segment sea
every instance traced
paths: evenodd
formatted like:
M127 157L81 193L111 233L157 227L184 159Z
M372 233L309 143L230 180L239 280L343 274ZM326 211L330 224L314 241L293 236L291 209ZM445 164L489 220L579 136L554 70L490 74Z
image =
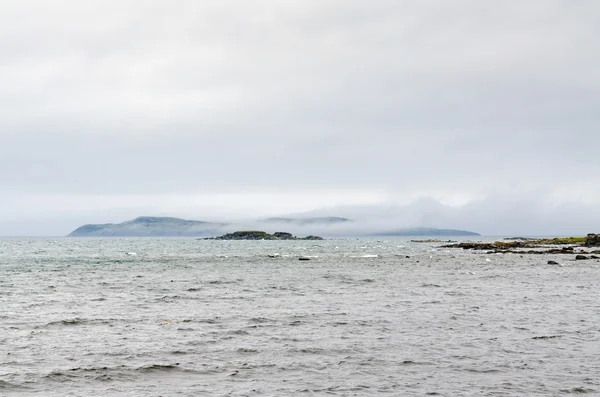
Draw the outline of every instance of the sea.
M491 254L443 247L441 243L416 243L407 238L358 239L354 238L317 241L214 241L167 238L86 238L34 239L0 238L0 396L495 396L531 396L600 395L600 260L575 261L572 255Z

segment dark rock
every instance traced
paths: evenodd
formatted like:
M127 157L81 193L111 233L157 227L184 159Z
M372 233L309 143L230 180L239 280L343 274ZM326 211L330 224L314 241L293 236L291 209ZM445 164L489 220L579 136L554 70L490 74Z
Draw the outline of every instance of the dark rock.
M578 255L574 258L577 260L585 260L590 259L587 256L583 255Z
M590 258L591 259L600 259L600 257L599 257L595 255L591 255Z
M291 233L283 232L276 232L272 235L275 237L279 239L289 240L290 239L294 239L294 237Z
M304 238L302 239L305 240L325 240L321 237L312 235L310 235Z
M551 260L549 262L548 260L548 265L558 265L559 263L555 261Z
M307 257L299 257L299 260L302 261L308 261L311 259Z
M586 236L585 246L600 246L600 234L595 234L591 233Z
M562 336L560 335L549 335L547 336L536 336L532 337L532 339L537 340L543 340L559 338Z

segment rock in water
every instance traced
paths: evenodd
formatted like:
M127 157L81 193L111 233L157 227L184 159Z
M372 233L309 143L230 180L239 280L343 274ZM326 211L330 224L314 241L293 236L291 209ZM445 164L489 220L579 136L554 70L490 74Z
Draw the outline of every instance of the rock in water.
M319 236L310 235L304 238L302 239L307 240L324 240L323 238Z
M577 260L585 260L590 259L587 256L583 255L578 255L574 258Z
M551 260L549 260L548 263L548 265L558 265L558 262Z
M302 261L308 261L311 259L307 257L299 257L299 260Z
M585 246L600 246L600 234L593 234L591 233L586 236Z

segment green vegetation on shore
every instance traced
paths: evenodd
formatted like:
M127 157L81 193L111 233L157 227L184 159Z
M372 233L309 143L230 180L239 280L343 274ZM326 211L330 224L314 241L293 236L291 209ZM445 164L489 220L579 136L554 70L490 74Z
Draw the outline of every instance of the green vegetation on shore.
M542 239L537 240L533 240L532 243L536 243L540 245L586 245L586 237L563 237L565 238Z

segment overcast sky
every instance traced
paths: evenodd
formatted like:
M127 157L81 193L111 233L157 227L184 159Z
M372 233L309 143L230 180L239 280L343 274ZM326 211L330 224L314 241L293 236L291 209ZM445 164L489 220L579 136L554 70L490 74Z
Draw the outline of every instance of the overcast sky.
M476 0L110 0L8 0L0 2L0 235L63 235L83 223L120 222L139 215L170 215L198 219L238 219L312 211L367 218L373 216L405 226L474 228L485 234L522 233L539 234L600 232L600 2L593 0L480 1Z

